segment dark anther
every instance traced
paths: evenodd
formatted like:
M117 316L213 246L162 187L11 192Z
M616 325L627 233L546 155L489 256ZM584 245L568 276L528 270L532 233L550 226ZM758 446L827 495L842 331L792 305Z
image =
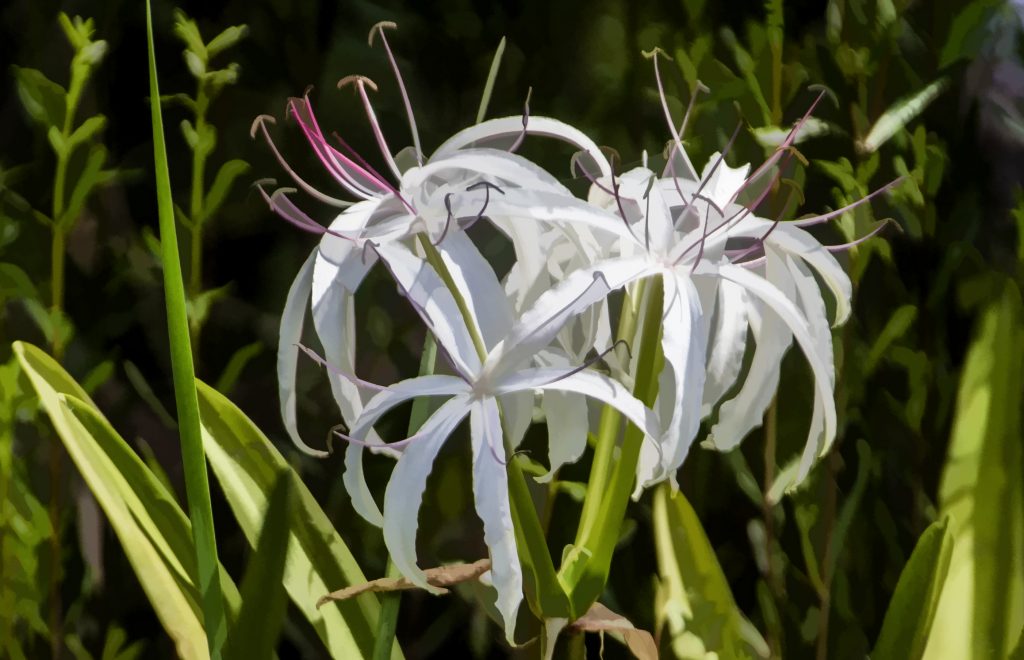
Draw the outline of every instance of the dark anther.
M447 210L447 216L443 231L436 242L432 243L436 247L443 241L446 236L453 218L453 213L451 205L451 198L454 193L447 193L444 198L444 203Z

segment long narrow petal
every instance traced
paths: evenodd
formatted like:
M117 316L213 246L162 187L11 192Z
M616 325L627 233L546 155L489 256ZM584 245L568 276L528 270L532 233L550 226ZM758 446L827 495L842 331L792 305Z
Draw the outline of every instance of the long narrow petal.
M658 266L645 256L641 257L608 260L588 268L575 271L555 287L542 294L531 308L522 313L518 322L511 328L506 337L489 355L486 362L486 371L493 376L500 376L525 364L535 353L549 344L561 328L568 320L607 296L611 291L657 271Z
M710 414L714 406L734 384L740 372L746 347L747 329L747 311L748 303L743 288L727 280L722 280L718 282L715 301L716 307L714 318L714 325L710 336L711 348L707 366L707 374L703 399L702 417Z
M298 430L296 407L296 385L297 365L299 349L297 345L301 340L306 305L310 295L314 262L317 252L315 249L306 260L289 289L281 318L277 356L277 374L281 415L288 435L299 449L310 456L326 457L328 453L311 447L302 440Z
M598 208L591 204L562 193L539 190L521 189L511 189L498 199L492 198L487 215L494 218L530 218L536 222L545 222L561 226L570 225L584 226L598 230L620 239L635 243L639 239L635 238L626 221L611 212Z
M651 466L638 473L638 488L645 487L667 475L676 489L675 471L682 465L699 428L705 376L704 363L707 339L701 327L702 312L698 294L692 281L687 275L675 272L664 275L664 295L662 325L662 345L665 361L659 392L659 414L666 428L661 440L662 459L659 472Z
M589 369L566 375L566 369L545 367L525 369L502 378L495 388L500 393L533 389L544 391L553 391L575 392L611 405L621 412L624 416L651 438L661 437L661 427L656 414L637 399L619 382L605 375Z
M313 273L311 302L314 324L327 361L345 373L354 374L356 346L354 299L355 292L377 258L372 254L366 255L352 243L328 237L332 240L324 240L316 254ZM359 388L352 382L334 373L328 373L331 389L343 420L351 426L362 411L362 398Z
M760 299L776 314L784 321L801 347L813 372L816 390L820 398L819 404L823 407L824 419L824 439L819 446L821 454L827 450L835 436L837 428L835 405L829 375L829 368L816 348L809 325L804 317L792 302L773 284L744 268L730 265L721 267L722 276L735 282ZM817 438L809 438L809 442L817 442Z
M516 137L523 132L523 120L520 115L489 120L460 131L442 144L433 154L432 159L448 156L467 147L475 146L506 137ZM581 131L569 125L552 118L541 116L530 116L525 129L527 134L554 138L570 144L587 153L599 167L602 176L611 176L610 166L597 144Z
M489 177L512 184L562 195L570 195L568 189L546 171L523 157L493 149L466 149L440 159L433 159L422 167L410 170L403 178L403 186L417 185L428 178L449 170L457 170L463 172L472 172L480 176Z
M374 424L385 414L396 406L418 396L448 395L465 394L468 388L463 380L451 376L435 375L415 378L399 382L371 398L351 430L350 436L358 440L370 440L370 433ZM366 483L362 462L364 447L360 444L351 444L346 449L343 482L355 509L365 520L379 527L383 525L383 517Z
M418 526L418 516L427 479L439 450L457 426L470 411L470 397L464 394L451 398L429 417L418 433L422 437L407 447L398 461L385 491L383 532L386 545L392 560L401 573L416 585L433 593L440 593L439 589L430 585L421 569L417 566L416 549L416 538Z
M480 371L481 363L469 331L453 296L439 276L427 262L417 256L406 246L396 241L377 245L377 251L395 279L459 372L467 378L474 378Z
M588 409L585 396L575 392L566 392L555 390L549 390L542 396L542 408L545 415L548 434L548 454L550 469L548 473L536 479L541 483L548 483L553 477L562 465L574 463L583 455L587 445L588 417Z
M513 644L517 610L523 598L522 573L518 557L508 492L506 462L500 415L495 400L489 396L473 402L470 422L473 459L473 488L476 512L483 523L485 540L491 560L491 581L497 593L495 605L502 617L507 640Z
M756 346L749 369L741 387L734 397L721 405L717 422L710 432L707 443L721 451L727 451L738 445L750 431L760 426L767 408L770 404L778 386L781 362L792 341L792 333L783 321L767 304L756 297L748 303L747 315ZM783 295L791 298L795 295L792 282L776 252L769 249L770 258L765 267L766 275L776 283ZM729 283L740 286L725 279L722 284Z
M835 258L819 241L806 231L789 223L778 223L768 236L766 243L774 246L781 251L800 257L816 270L833 293L836 301L835 326L844 323L851 311L852 286L849 277ZM773 222L750 216L728 230L729 237L742 237L760 239L771 226Z
M505 335L512 324L513 317L512 310L490 263L484 258L468 236L464 232L454 231L437 247L454 282L470 309L472 316L478 323L486 347L489 351Z
M825 306L819 286L813 274L803 261L789 256L785 256L785 264L792 280L799 305L807 319L815 347L820 358L827 365L830 386L834 388L835 383L834 360L832 341L832 332L827 319Z

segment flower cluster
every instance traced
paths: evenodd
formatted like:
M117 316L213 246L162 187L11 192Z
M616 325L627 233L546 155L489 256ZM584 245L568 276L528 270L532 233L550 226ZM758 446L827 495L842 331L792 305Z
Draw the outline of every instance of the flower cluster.
M429 156L423 151L405 87L380 25L370 36L380 35L405 104L413 145L408 166L401 166L378 123L368 92L377 86L355 75L338 84L355 86L386 167L382 174L337 135L326 138L306 97L291 100L287 108L323 164L352 201L335 198L313 188L286 164L272 141L266 116L253 123L300 189L341 211L327 228L313 220L289 199L290 188L261 193L275 212L299 228L322 236L291 286L281 323L278 369L282 415L291 438L305 453L324 455L301 440L296 423L295 365L303 349L329 368L330 383L347 431L344 482L358 513L382 529L392 560L408 579L432 591L416 561L417 512L437 452L465 418L469 417L475 504L490 555L497 605L510 639L524 590L508 491L507 463L540 406L549 429L549 475L583 455L590 423L588 400L610 405L644 433L634 494L667 479L673 484L704 418L719 411L706 444L724 451L736 446L761 420L778 384L780 361L794 339L805 356L815 379L813 415L802 461L785 477L797 484L836 437L831 324L843 323L850 311L851 283L831 252L849 246L823 246L804 228L833 219L850 208L793 221L757 217L757 211L778 180L804 118L759 169L729 167L719 153L697 174L674 122L657 78L671 137L666 167L659 174L645 165L619 173L594 141L579 130L552 118L524 115L481 122L454 135ZM381 388L355 375L354 293L377 262L387 269L434 337L450 368L448 374L424 375ZM616 350L616 339L634 347L645 329L635 322L629 336L614 337L608 296L617 289L661 310L660 352L663 357L656 398L650 408L631 393L637 369L635 357ZM579 199L551 174L516 153L522 141L539 137L563 141L578 151L570 165L592 183L587 200ZM401 403L423 395L446 399L411 438L385 443L373 429L382 416ZM464 230L478 221L488 222L507 237L515 253L515 266L500 280ZM365 449L397 459L380 509L362 474ZM325 357L298 345L308 304ZM819 278L834 300L834 318L829 323ZM595 352L605 362L605 371L595 369ZM743 375L744 354L753 354Z

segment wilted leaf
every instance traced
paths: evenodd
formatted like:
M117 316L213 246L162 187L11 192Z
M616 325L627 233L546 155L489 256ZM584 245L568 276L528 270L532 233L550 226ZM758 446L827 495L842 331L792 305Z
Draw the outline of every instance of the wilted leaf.
M870 657L874 660L916 660L922 657L938 604L940 594L947 575L954 546L954 539L949 527L949 518L931 525L922 535L901 574L888 608L875 648Z
M447 593L447 588L463 582L477 579L491 567L490 559L482 559L470 564L454 564L423 570L428 584L440 588L442 593ZM343 601L367 592L385 592L416 589L420 588L404 577L397 578L381 578L335 591L320 597L316 604L317 609L330 601Z
M586 613L571 624L568 629L581 632L617 633L621 635L626 646L635 657L641 660L658 660L658 648L650 632L638 629L626 618L612 611L600 603L594 603Z

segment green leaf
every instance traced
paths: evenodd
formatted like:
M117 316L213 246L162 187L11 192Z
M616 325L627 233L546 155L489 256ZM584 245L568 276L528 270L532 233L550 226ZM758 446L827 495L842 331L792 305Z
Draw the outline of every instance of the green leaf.
M226 394L230 392L234 387L244 369L252 359L258 355L264 350L264 346L262 342L256 341L245 346L237 350L232 356L222 372L216 383L215 389L219 392Z
M95 188L108 182L116 175L116 171L103 169L108 154L106 148L101 144L93 144L91 148L83 168L74 184L66 209L61 217L56 220L59 227L69 229L77 219L89 197Z
M220 167L206 196L204 204L202 222L215 215L222 205L237 177L249 170L249 166L244 160L234 159L226 162Z
M948 455L939 490L940 515L951 516L950 528L957 541L925 654L925 658L1006 658L1024 622L1024 457L1022 451L1021 407L1024 391L1024 316L1019 289L1011 282L1005 282L1001 296L985 310L965 360Z
M194 658L208 657L199 605L199 594L195 587L195 556L189 522L171 494L147 468L96 408L86 393L56 362L37 347L21 342L14 342L13 350L73 461L107 516L150 602L181 657ZM238 593L224 572L223 590L233 608L238 608Z
M0 262L0 303L14 297L23 298L36 298L38 294L32 281L26 273L18 266L12 263Z
M727 580L718 562L713 549L694 510L681 492L672 493L664 483L656 490L653 507L655 541L661 590L658 602L658 627L667 625L667 638L676 658L703 658L712 653L722 658L750 658L769 657L769 648L761 635L745 617L736 605Z
M948 87L949 79L944 77L936 80L917 92L901 99L895 103L882 114L872 127L868 134L857 146L862 153L871 153L875 151L915 118Z
M236 26L231 26L227 28L209 42L206 47L210 59L215 57L220 53L236 44L248 34L248 27L244 24Z
M312 495L293 473L298 503L289 532L289 547L284 579L285 588L300 612L311 623L333 657L370 657L379 610L377 598L372 594L365 594L351 600L315 608L316 599L333 590L367 581L354 558ZM251 544L255 544L267 503L267 495L279 470L288 468L286 461L257 427L227 399L204 383L198 381L198 387L204 444L212 469L243 532ZM397 645L392 653L392 658L401 657Z
M53 150L58 157L66 157L68 152L67 142L60 130L57 126L50 126L47 132L47 138Z
M495 82L499 71L506 44L506 40L503 36L495 51L485 84L477 114L476 119L477 124L481 123L485 118Z
M939 68L943 69L961 59L974 57L986 41L991 38L990 22L997 11L1010 9L1000 0L976 0L965 4L957 15L949 22L950 30L939 56Z
M931 524L922 535L902 572L884 618L881 631L875 647L870 657L874 660L917 660L922 657L938 604L939 596L947 576L954 547L954 538L949 526L949 518Z
M66 101L67 93L63 87L47 78L42 72L35 69L12 66L15 78L19 97L23 106L30 117L44 127L54 126L58 127L63 126L66 109Z
M196 23L191 19L182 11L179 9L174 12L175 23L174 32L185 44L187 49L193 52L200 57L204 61L208 59L207 51Z
M212 658L219 659L227 631L220 585L221 581L205 457L201 432L184 286L181 270L161 109L157 70L154 50L151 3L147 0L147 36L150 102L157 200L171 361L187 498L197 559L198 586L203 598L203 612L209 651Z
M917 315L917 307L907 304L902 306L895 310L887 323L874 342L864 363L863 370L865 375L872 374L879 361L889 348L893 342L902 337L914 322Z
M79 126L74 130L66 142L66 146L69 152L79 145L87 141L105 128L106 122L105 116L101 115L95 115L87 119Z
M180 128L183 136L190 149L195 150L199 142L199 138L197 133L191 122L187 119L183 119L180 124Z
M238 618L231 631L225 650L229 657L259 660L271 658L287 611L286 594L282 583L289 537L287 533L292 516L292 478L289 469L280 469L276 475L254 553L250 561L241 587L242 603Z

